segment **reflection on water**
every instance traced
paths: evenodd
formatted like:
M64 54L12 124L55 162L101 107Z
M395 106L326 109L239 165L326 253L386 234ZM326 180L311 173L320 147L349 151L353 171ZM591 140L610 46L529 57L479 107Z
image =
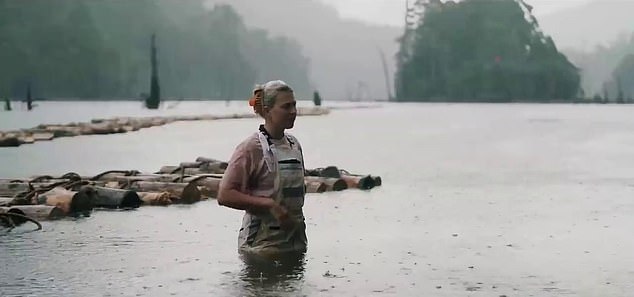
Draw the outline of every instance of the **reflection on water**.
M254 296L262 296L262 294L272 294L273 297L280 292L292 292L301 287L303 282L305 265L305 253L288 253L266 256L248 253L241 253L240 257L244 264L240 274L240 279L244 285L245 292Z

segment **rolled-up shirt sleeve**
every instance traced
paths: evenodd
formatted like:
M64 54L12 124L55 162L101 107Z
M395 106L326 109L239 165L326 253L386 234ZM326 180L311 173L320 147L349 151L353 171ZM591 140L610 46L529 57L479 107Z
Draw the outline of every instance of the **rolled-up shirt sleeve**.
M249 147L248 143L244 142L237 146L232 156L224 173L220 186L220 191L229 190L236 190L248 194L249 182L253 172L253 154Z

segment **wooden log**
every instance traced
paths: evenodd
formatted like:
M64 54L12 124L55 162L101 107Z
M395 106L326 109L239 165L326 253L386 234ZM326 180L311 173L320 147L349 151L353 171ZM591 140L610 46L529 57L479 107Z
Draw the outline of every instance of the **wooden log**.
M38 131L36 132L32 132L31 137L33 137L34 141L49 141L53 139L54 139L54 133L49 132L45 131Z
M137 182L133 182L129 187L129 189L139 192L169 192L174 203L180 203L189 204L197 202L201 200L201 195L200 191L195 183L180 183L158 182L144 182L141 181Z
M327 166L329 167L322 168L310 169L306 170L306 174L309 176L325 177L330 178L340 178L341 176L340 170L335 166Z
M375 182L373 178L369 175L364 176L352 175L342 175L341 177L346 183L349 189L350 188L354 188L363 190L367 190L371 189L375 187Z
M186 168L183 170L184 175L195 176L195 175L216 174L224 174L225 170L217 167L218 168Z
M202 157L196 157L196 162L207 163L227 163L216 159L205 157L200 156Z
M185 178L184 182L197 184L201 193L204 197L216 199L217 198L220 185L222 178L221 176L207 175L203 175L199 176L193 176Z
M305 181L311 182L315 181L324 183L326 186L326 191L339 191L346 190L348 187L346 181L340 178L315 177L313 176L305 176Z
M174 174L179 172L181 168L178 166L171 166L167 165L169 166L163 166L159 169L158 173L163 174Z
M198 169L204 173L219 174L224 174L225 171L228 166L228 162L217 162L215 163L203 163Z
M109 170L104 172L103 172L94 176L94 177L90 178L90 180L97 181L108 181L113 180L116 178L114 177L123 176L134 176L139 174L141 173L135 170Z
M377 185L377 187L382 185L382 180L380 176L372 176L371 174L371 176L374 181L376 187Z
M171 194L167 192L137 192L144 205L166 206L172 204Z
M6 206L10 205L13 201L13 198L4 197L0 197L0 206Z
M18 137L19 136L4 136L0 137L0 147L16 147L21 145L22 144Z
M58 207L46 205L22 205L20 206L0 207L8 211L10 209L15 209L20 210L20 213L34 219L39 220L52 220L61 218L65 216L64 211Z
M38 128L40 128L45 131L53 133L54 138L65 137L71 137L80 135L81 131L80 127L75 126L71 124L72 125L48 125L38 126Z
M139 196L135 191L126 190L109 188L96 186L97 187L93 187L96 192L96 198L94 202L94 206L97 207L111 208L115 209L119 208L124 209L133 208L137 208L143 204L143 202Z
M0 184L0 196L7 197L12 197L17 194L23 192L30 191L31 189L28 183L20 182L3 182L1 183Z
M202 162L181 162L178 167L179 168L198 168L204 163Z
M78 192L67 190L61 187L56 187L51 190L38 196L37 199L37 204L41 204L59 207L66 215L85 214L89 212L93 209L96 198L96 191L91 187L84 187Z
M145 175L125 176L113 176L112 180L122 183L138 181L161 182L174 182L178 180L180 176L179 175L159 174L143 174Z
M0 227L11 228L18 226L26 222L27 220L26 219L19 216L12 216L6 214L12 214L10 213L17 214L23 216L25 215L21 210L13 208L5 207L0 207Z
M309 193L322 193L326 191L327 191L327 185L324 183L320 181L313 181L305 180L306 192Z
M26 135L20 135L18 138L21 144L31 144L35 142L36 141L34 137L32 135L28 135L24 134Z

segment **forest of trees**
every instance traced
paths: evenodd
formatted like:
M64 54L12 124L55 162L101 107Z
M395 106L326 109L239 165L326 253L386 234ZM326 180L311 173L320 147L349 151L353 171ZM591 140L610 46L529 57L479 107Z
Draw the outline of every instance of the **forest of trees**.
M604 102L617 102L621 99L625 101L634 97L634 34L628 36L624 35L608 46L597 46L590 52L582 52L571 49L566 50L567 54L574 63L581 69L583 90L584 89L587 96L599 99ZM623 98L619 98L621 94Z
M54 98L93 98L108 99L139 98L141 93L148 93L150 88L150 42L152 34L156 34L158 57L158 72L160 79L162 96L170 98L243 99L249 96L254 83L272 79L284 79L291 84L299 95L309 97L312 92L308 76L309 63L297 42L288 38L269 36L266 31L246 28L240 16L229 5L219 5L206 10L203 0L175 1L161 0L108 1L43 0L0 0L0 97L23 98L29 82L35 97Z
M409 13L417 14L417 20L406 31L400 40L401 48L397 56L396 101L478 101L497 102L520 101L571 101L582 96L579 71L557 48L552 39L541 32L537 21L531 13L532 7L520 0L465 0L460 2L433 0L424 1L418 0Z

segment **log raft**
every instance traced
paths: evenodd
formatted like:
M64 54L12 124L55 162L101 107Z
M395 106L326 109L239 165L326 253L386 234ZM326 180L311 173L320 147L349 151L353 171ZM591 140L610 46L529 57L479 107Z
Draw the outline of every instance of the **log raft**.
M229 119L252 118L257 116L252 113L245 113L243 114L233 114L222 116L209 115L187 116L142 117L138 118L126 117L107 119L94 119L89 122L62 124L42 124L32 128L13 131L0 131L0 147L15 147L25 144L29 144L41 141L48 141L62 137L71 137L83 135L99 135L123 133L131 132L146 128L165 125L176 122L185 121L203 121ZM330 108L318 107L298 107L297 116L314 116L325 115L330 112Z
M173 204L192 204L204 200L217 198L223 174L228 165L226 162L200 156L194 162L183 162L177 165L168 165L160 167L158 171L153 173L142 172L135 170L109 170L93 176L83 176L72 172L59 176L43 175L25 178L0 178L0 213L11 211L38 220L51 220L66 216L86 215L92 211L103 208L114 209L130 209L145 206L167 206ZM353 189L368 190L381 185L380 176L353 174L334 166L305 170L305 188L307 193L321 193Z

